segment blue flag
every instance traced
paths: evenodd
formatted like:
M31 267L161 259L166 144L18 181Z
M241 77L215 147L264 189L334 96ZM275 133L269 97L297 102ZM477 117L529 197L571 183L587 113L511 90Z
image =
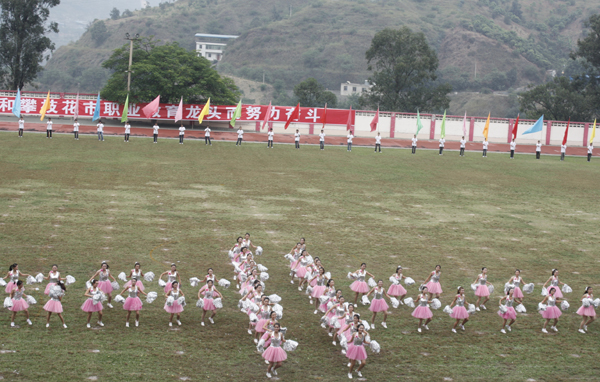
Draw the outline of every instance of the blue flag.
M12 112L16 117L20 118L21 110L21 97L20 90L19 88L16 97L14 101L14 105L12 111Z
M101 109L100 102L100 93L98 93L98 95L95 109L92 121L94 121L100 119L100 107Z
M523 135L538 132L542 131L543 127L543 121L544 115L542 115L531 128L521 134Z

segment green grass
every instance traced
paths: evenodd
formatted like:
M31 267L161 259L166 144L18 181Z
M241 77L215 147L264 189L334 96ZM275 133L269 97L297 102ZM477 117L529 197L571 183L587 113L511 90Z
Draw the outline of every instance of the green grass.
M346 360L322 330L304 294L290 284L284 255L302 235L307 238L310 254L319 256L347 297L350 293L345 275L367 261L369 271L386 282L399 263L406 269L405 274L420 282L436 264L442 264L443 305L450 303L457 285L470 285L483 265L489 267L489 279L499 291L518 266L525 280L537 283L535 293L526 297L527 316L520 315L513 333L500 335L500 319L491 300L488 311L474 315L465 333L451 334L452 319L437 310L429 332L418 335L409 308L399 307L388 319L389 330L378 328L370 335L381 343L382 353L370 356L363 372L367 380L505 380L599 380L597 357L600 326L594 322L588 335L577 334L579 299L585 285L595 285L600 295L597 249L600 175L599 162L570 157L562 164L555 155L537 161L530 155L518 155L510 162L507 154L490 154L487 159L469 151L463 159L454 151L439 157L436 151L385 150L376 156L370 148L356 148L349 154L344 148L304 146L299 151L286 144L267 151L264 144L245 144L241 147L219 141L210 148L195 140L179 146L176 140L162 140L154 146L149 139L135 138L128 145L111 136L102 144L89 135L76 142L68 135L58 135L50 141L40 134L28 134L19 140L14 133L1 133L0 138L0 240L3 273L13 261L28 273L46 272L57 262L63 275L72 274L79 280L64 297L66 331L54 316L49 330L44 327L43 290L31 292L39 301L31 309L34 327L27 327L21 314L17 319L20 329L9 329L9 312L0 314L0 350L13 350L17 353L0 353L0 374L5 380L28 381L84 380L93 375L100 381L175 381L184 376L194 381L262 381L266 367L246 332L247 318L235 308L238 297L235 289L225 290L225 308L218 312L215 326L200 327L201 312L194 306L197 290L184 283L188 301L180 330L169 330L162 296L152 305L144 304L140 328L124 328L124 312L118 303L113 310L105 309L104 329L85 329L85 314L79 310L83 298L84 282L107 259L114 274L131 269L133 261L140 261L144 271L163 272L171 262L177 262L184 279L202 275L212 266L218 276L231 280L232 270L227 263L227 250L238 235L249 232L266 253L258 260L270 269L266 292L283 296L284 315L282 323L289 328L288 337L301 343L278 374L285 381L321 380L336 381L346 380ZM555 266L561 270L561 280L573 287L570 311L562 315L558 334L541 334L542 319L534 308L540 300L540 287ZM147 290L160 290L155 282ZM368 316L365 306L358 310Z

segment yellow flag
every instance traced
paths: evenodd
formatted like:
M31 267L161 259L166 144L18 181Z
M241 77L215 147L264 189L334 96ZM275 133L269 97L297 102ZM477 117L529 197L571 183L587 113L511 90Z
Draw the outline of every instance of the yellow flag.
M210 106L210 97L207 102L203 108L199 116L198 120L200 124L202 123L205 116L209 114Z
M490 117L491 113L489 113L488 116L483 132L483 135L485 138L486 141L488 139L489 127L490 121Z
M595 136L596 128L596 121L595 119L594 124L592 129L592 133L589 141L590 146L592 144Z
M50 92L48 92L46 100L44 102L40 111L41 117L40 119L42 122L45 117L46 112L49 108L50 106Z

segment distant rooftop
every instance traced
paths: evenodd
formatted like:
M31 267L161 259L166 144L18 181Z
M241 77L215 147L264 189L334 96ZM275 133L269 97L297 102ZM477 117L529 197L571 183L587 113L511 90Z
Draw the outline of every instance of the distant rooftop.
M240 36L231 35L227 35L211 34L207 34L197 33L196 32L195 37L206 38L211 38L230 39L234 39L239 37Z

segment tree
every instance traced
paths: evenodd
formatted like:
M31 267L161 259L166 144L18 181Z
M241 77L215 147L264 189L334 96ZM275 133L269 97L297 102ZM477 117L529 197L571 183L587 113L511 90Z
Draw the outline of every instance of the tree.
M121 17L124 18L131 17L133 16L133 12L128 9L126 9L122 12Z
M373 76L368 79L373 86L370 91L361 97L361 104L373 108L379 107L383 110L394 111L415 112L419 109L423 111L432 111L448 108L450 100L447 95L451 90L451 86L447 84L436 84L438 63L437 55L429 46L423 33L413 33L407 26L399 30L395 30L387 28L376 34L366 55L369 70L373 70Z
M590 29L587 36L582 40L577 40L577 45L578 49L570 55L572 59L583 58L591 66L597 69L600 69L600 14L596 14L591 16L585 24L586 27Z
M111 10L110 14L110 18L113 20L118 20L120 17L120 10L115 7Z
M45 60L49 59L49 53L55 49L55 45L46 34L58 32L58 24L54 22L46 23L51 8L59 4L61 0L0 0L0 85L4 88L16 90L32 82L43 68L40 64Z
M323 107L327 103L329 107L335 107L337 103L337 98L334 93L327 91L323 85L319 83L315 78L308 78L308 79L298 84L294 88L294 94L303 107Z
M90 26L88 30L93 41L98 45L102 44L110 35L107 28L105 23L101 19L100 21L94 20Z
M156 41L146 38L134 42L131 84L130 102L149 102L157 96L161 95L161 102L170 103L178 103L182 95L185 103L203 103L210 97L213 104L236 104L239 100L241 94L231 78L221 77L206 59L173 43L158 46ZM127 95L127 75L129 55L129 43L114 51L110 58L101 65L105 68L110 69L113 73L101 93L102 98L118 102L124 102Z

